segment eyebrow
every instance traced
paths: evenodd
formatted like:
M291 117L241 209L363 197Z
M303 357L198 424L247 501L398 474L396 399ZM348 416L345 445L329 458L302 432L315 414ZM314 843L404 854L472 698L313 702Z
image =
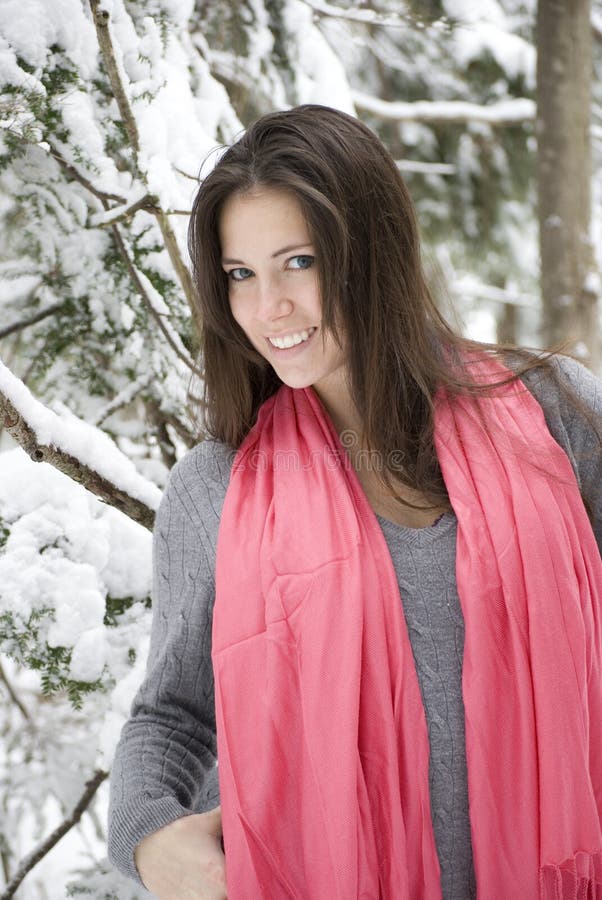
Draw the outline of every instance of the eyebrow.
M273 259L290 252L314 246L309 242L307 243L288 245L272 254L271 257ZM245 265L244 261L238 259L226 258L222 258L222 264L226 264Z

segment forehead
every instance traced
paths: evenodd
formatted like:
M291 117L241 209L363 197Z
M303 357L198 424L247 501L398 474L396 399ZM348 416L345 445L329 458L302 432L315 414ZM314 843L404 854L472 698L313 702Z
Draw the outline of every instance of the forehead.
M230 195L222 207L218 222L220 242L224 251L233 244L259 244L286 236L301 240L309 240L309 232L301 205L293 193L284 189L268 187L259 187L247 192Z

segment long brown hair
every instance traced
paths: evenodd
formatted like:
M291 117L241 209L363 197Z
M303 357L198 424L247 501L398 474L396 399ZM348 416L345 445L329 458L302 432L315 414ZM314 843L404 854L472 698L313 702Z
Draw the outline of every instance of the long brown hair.
M218 226L221 210L227 197L261 186L288 190L300 202L315 249L323 313L322 330L329 329L339 342L344 333L348 350L349 390L364 426L363 444L384 462L377 474L395 496L394 481L419 491L436 507L448 502L433 443L433 396L440 385L452 392L475 390L457 362L463 350L486 347L456 335L437 309L423 272L417 219L411 197L393 159L374 133L357 119L338 110L318 105L306 105L262 116L226 151L201 185L194 202L189 232L189 247L195 283L201 364L204 375L204 419L207 432L236 449L256 420L259 407L282 383L270 365L253 347L229 311L227 277L222 268Z

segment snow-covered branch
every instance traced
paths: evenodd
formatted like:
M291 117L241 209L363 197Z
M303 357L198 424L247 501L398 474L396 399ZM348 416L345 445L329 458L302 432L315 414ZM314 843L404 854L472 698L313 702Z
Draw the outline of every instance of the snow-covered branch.
M424 21L419 15L410 12L393 14L387 13L382 13L372 9L345 8L320 0L304 0L314 13L331 18L341 19L346 21L368 25L375 25L393 28L406 28L410 25L415 28L436 27L440 30L451 27L444 19L440 19L433 23Z
M166 320L169 311L160 295L155 290L149 280L135 265L131 257L127 246L119 230L119 226L115 225L113 231L122 256L135 287L145 305L157 323L168 343L174 352L194 374L202 375L184 346L179 336Z
M96 29L97 37L101 53L111 85L112 91L116 101L132 148L138 154L141 146L137 124L126 91L123 77L119 69L109 27L110 15L107 9L103 7L100 0L89 0ZM193 290L192 281L166 213L151 204L150 211L154 213L163 237L164 243L177 277L191 309L193 305Z
M65 174L77 181L91 193L106 204L110 201L121 203L125 203L125 199L122 196L100 190L73 165L66 160L60 153L47 142L43 142L40 146L48 150L49 154L54 158L63 170Z
M19 886L27 875L68 832L72 828L78 823L92 800L102 782L107 778L108 773L98 769L85 784L85 788L72 813L31 853L22 860L4 891L0 896L0 900L10 900L15 894Z
M154 373L147 373L129 384L121 391L105 406L100 411L95 417L92 423L94 426L98 427L111 415L118 410L130 404L138 395L142 391L149 386L154 378Z
M503 101L486 106L460 101L427 101L405 102L385 101L355 90L352 97L357 108L373 113L384 119L396 121L415 121L432 124L464 124L472 122L486 123L493 126L518 125L535 120L536 111L535 102L527 98L520 98Z
M471 297L481 300L487 300L506 305L527 308L538 308L540 301L538 296L506 288L502 288L484 283L472 275L457 276L450 285L453 293L457 296Z
M124 201L118 206L108 207L101 213L94 214L90 219L90 223L92 227L108 227L130 219L136 212L142 209L154 213L157 211L155 202L151 196L145 191L143 194L129 201Z
M116 102L131 145L135 152L139 152L139 136L137 126L118 66L109 29L110 14L107 8L103 6L101 0L89 0L90 6L95 27L99 46L114 97Z
M101 499L151 530L155 511L162 495L159 489L137 472L132 462L124 456L107 435L72 415L68 419L58 415L36 400L27 387L0 361L0 408L1 424L35 462L47 462L85 487Z
M402 160L396 160L396 164L400 171L416 173L428 175L452 175L456 174L457 170L456 166L452 164L442 163L435 163L416 160L400 159Z

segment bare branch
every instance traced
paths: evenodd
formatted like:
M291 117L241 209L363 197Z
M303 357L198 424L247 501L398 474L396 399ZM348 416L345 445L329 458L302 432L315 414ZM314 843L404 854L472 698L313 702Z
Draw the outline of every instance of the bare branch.
M175 447L172 441L166 426L166 420L160 408L160 402L154 398L149 398L145 404L147 416L154 429L163 463L168 471L174 466L177 460Z
M101 53L114 96L131 145L137 154L139 150L139 138L137 126L120 74L109 30L109 23L110 15L107 9L102 8L100 0L89 0Z
M86 783L84 790L72 813L31 853L22 860L6 888L0 896L0 900L10 900L26 876L68 832L72 828L78 823L102 783L107 777L108 773L98 769Z
M190 180L192 180L199 185L199 177L196 175L192 175L186 172L178 167L174 166L174 169L177 173Z
M526 98L519 98L503 101L486 106L460 101L439 101L393 102L380 99L354 90L352 97L356 107L373 113L386 120L401 121L417 121L430 124L467 124L473 122L479 122L497 126L520 125L534 120L536 109L534 100Z
M34 462L47 462L89 490L102 500L118 509L151 531L154 523L154 511L144 502L131 496L108 479L70 454L52 445L40 444L33 429L6 396L0 392L0 422L13 438L28 454Z
M62 307L62 303L60 302L47 307L45 310L40 311L30 318L21 320L10 325L0 329L0 339L22 330L50 316L56 312Z
M186 297L191 312L194 307L194 291L190 273L182 257L175 235L168 218L167 214L157 209L154 213L161 231L168 254Z
M1 660L0 661L0 681L4 684L8 694L13 703L15 704L27 722L31 722L30 714L16 693L9 680L3 668Z

